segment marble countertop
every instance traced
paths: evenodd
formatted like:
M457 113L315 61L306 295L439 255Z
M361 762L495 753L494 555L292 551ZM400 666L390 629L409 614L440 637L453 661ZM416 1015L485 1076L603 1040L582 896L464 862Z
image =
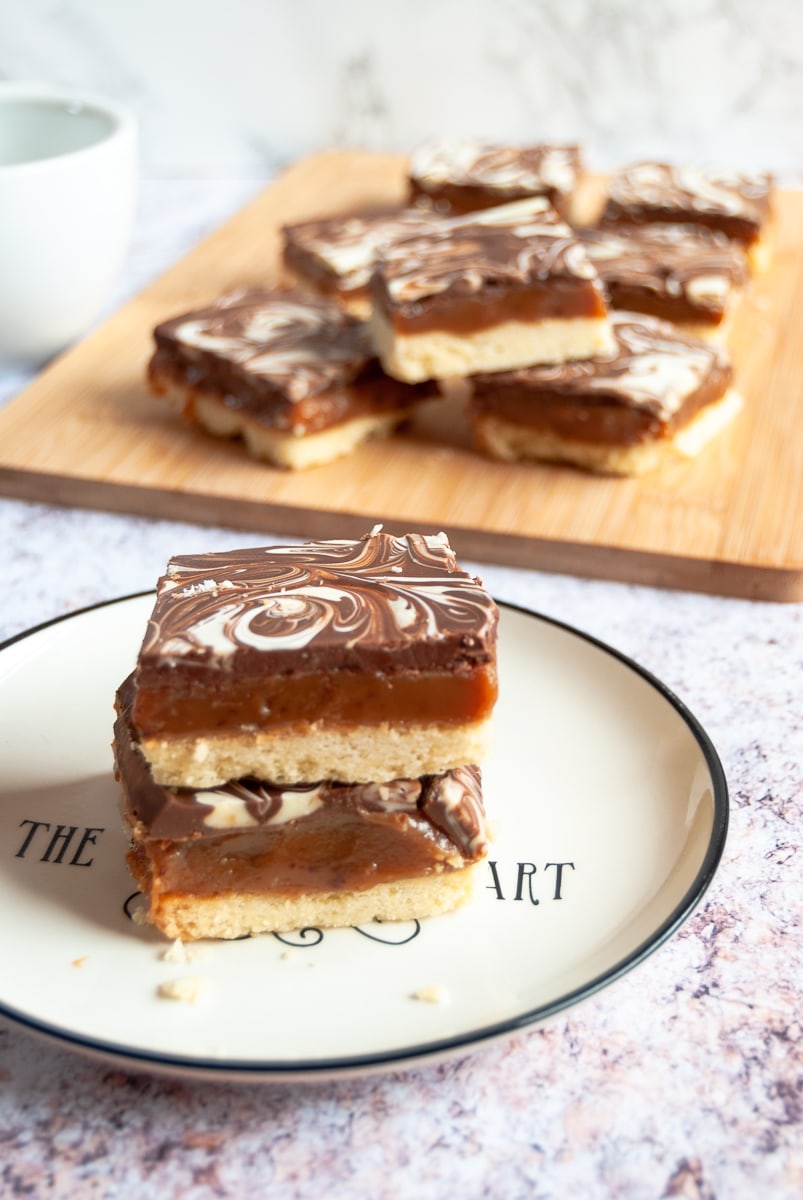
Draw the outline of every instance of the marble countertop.
M587 631L642 664L673 690L703 724L721 757L729 784L732 818L723 860L704 901L674 937L623 979L543 1026L438 1065L313 1085L236 1085L150 1077L54 1048L0 1019L0 1195L238 1197L249 1193L285 1197L535 1197L608 1196L642 1198L796 1197L803 1194L803 1064L800 998L803 964L800 906L803 608L681 593L474 564L494 594ZM170 554L269 541L249 533L0 500L0 536L5 564L0 639L88 604L151 587ZM112 308L137 290L243 201L256 181L174 182L143 182L136 241ZM0 401L25 385L26 374L0 373Z

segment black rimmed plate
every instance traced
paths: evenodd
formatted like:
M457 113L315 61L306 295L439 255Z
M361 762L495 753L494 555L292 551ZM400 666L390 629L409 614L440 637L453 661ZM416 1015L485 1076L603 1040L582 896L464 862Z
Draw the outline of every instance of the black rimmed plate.
M699 723L665 686L615 650L558 622L502 604L499 651L500 687L494 750L484 769L485 797L494 835L474 900L453 915L421 922L285 934L174 947L135 919L139 903L128 874L110 750L113 694L135 660L154 597L150 593L93 607L39 627L0 646L0 906L0 1014L59 1043L140 1069L243 1081L322 1078L394 1068L451 1054L547 1021L637 966L684 922L706 891L722 853L728 821L727 787L717 753ZM163 986L194 1001L163 997Z

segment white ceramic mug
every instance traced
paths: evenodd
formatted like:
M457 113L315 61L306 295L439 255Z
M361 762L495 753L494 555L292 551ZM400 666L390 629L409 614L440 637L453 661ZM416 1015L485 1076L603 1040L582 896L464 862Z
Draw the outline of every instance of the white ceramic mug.
M133 115L120 105L70 89L36 84L0 83L0 365L33 365L42 363L85 331L110 297L128 250L136 205L137 179L137 127Z

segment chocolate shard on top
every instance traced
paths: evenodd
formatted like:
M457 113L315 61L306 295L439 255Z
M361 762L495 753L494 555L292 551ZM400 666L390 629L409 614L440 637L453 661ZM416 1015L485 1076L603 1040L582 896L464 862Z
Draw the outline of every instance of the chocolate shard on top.
M477 141L443 140L430 141L416 150L409 164L409 197L412 204L430 204L438 211L459 214L530 196L544 196L562 212L575 189L581 168L581 153L578 145L552 145L543 143L529 146L513 146Z
M641 162L625 167L612 176L601 223L640 223L663 222L700 224L716 229L748 246L759 240L770 215L773 180L767 172L748 173L701 166Z

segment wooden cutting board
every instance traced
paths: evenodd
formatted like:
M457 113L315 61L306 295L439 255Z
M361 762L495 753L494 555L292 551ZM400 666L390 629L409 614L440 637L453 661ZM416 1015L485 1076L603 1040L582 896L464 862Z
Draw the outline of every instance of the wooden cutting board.
M430 408L408 432L387 443L370 443L347 459L292 475L249 459L238 443L214 439L181 422L142 385L154 324L240 284L260 284L279 272L280 225L286 221L401 201L405 164L402 158L358 152L326 152L291 167L238 214L81 343L54 362L0 414L0 492L11 497L304 537L360 535L378 521L394 532L447 530L459 554L478 560L645 584L754 598L790 601L803 599L803 345L798 325L803 311L803 191L779 194L774 266L751 284L741 303L729 336L745 406L734 424L698 459L637 480L595 478L561 467L497 464L470 450L459 406L447 403Z

